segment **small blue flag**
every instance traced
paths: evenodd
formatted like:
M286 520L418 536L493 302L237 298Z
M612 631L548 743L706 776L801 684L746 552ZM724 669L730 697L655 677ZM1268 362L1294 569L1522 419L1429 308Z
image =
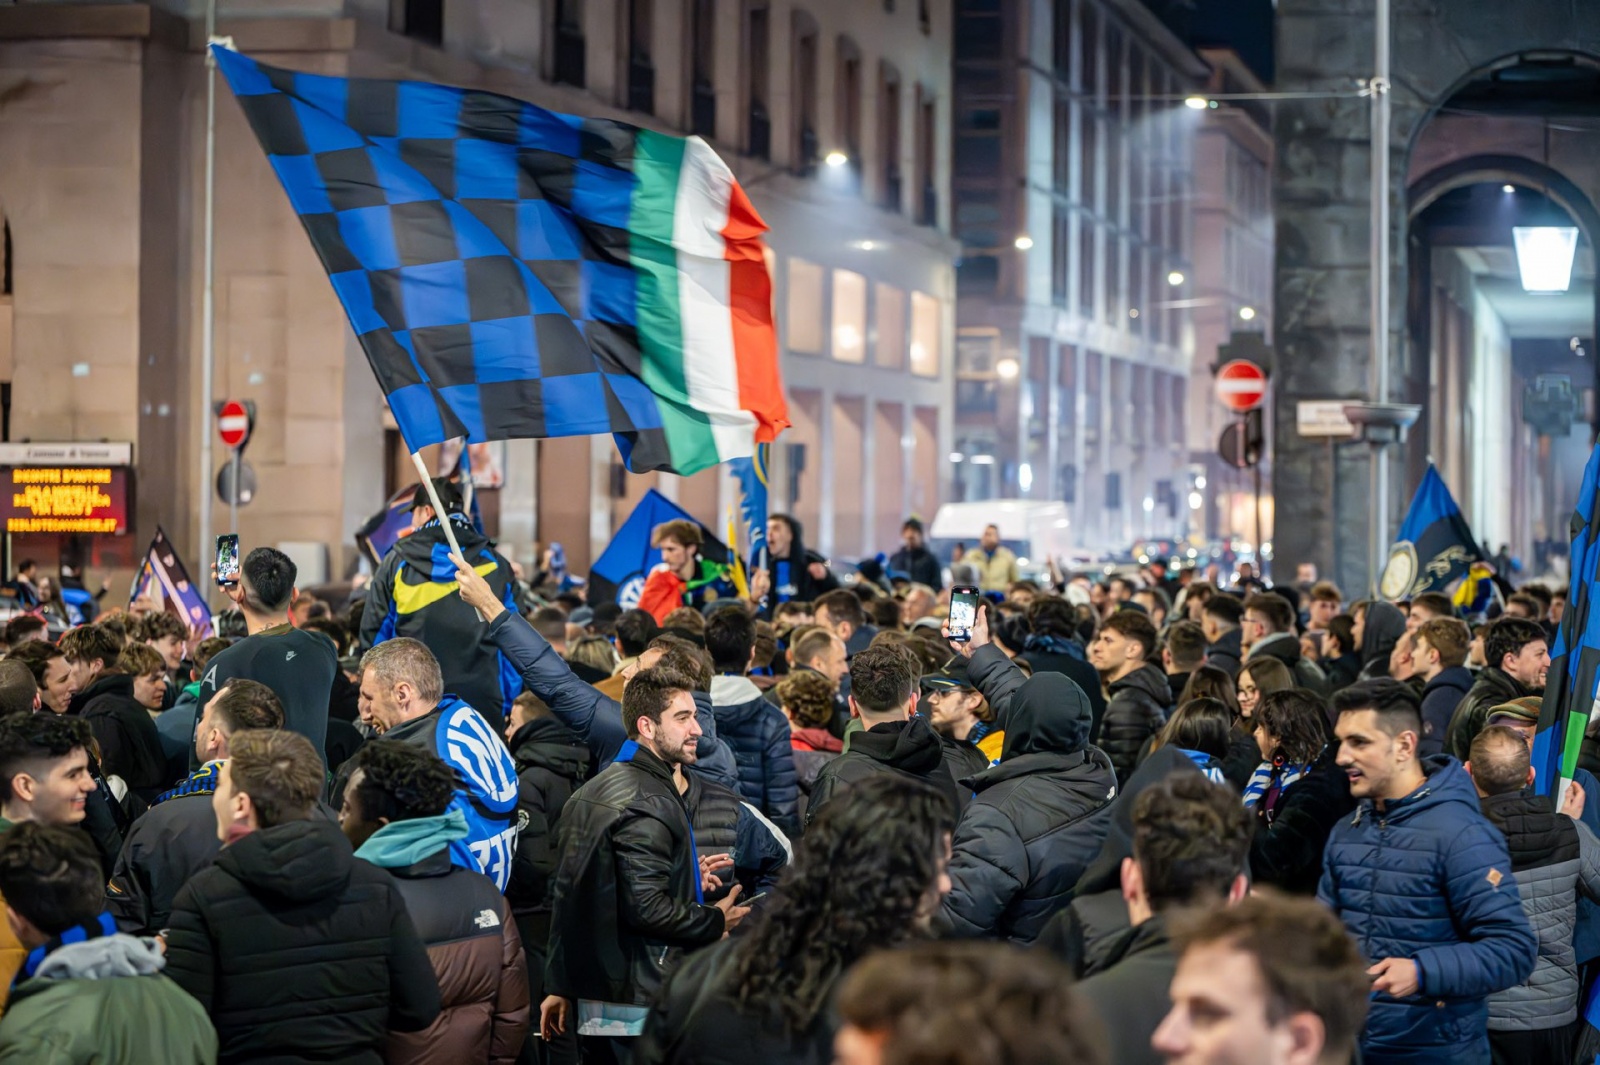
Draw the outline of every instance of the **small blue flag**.
M184 566L162 528L158 526L143 563L130 599L130 604L151 591L158 595L165 609L178 615L187 628L200 627L208 631L212 630L212 615L205 597L193 584Z
M762 567L765 563L769 479L768 472L770 444L758 444L754 456L733 459L727 464L730 472L739 482L741 487L741 514L746 530L752 567Z
M637 605L646 577L661 560L661 552L651 544L653 528L668 521L684 520L693 522L701 528L702 540L699 557L717 563L726 563L729 549L712 535L710 530L687 512L654 489L650 489L644 495L603 552L590 568L587 597L590 604L613 600L628 609Z
M1467 574L1472 563L1482 560L1482 554L1463 515L1435 467L1430 464L1408 510L1382 576L1380 592L1388 601L1409 599L1425 592L1440 591Z

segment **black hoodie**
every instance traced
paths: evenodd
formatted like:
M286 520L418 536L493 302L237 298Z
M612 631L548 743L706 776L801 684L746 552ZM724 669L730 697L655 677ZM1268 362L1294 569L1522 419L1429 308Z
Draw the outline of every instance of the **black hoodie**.
M957 936L1007 938L1022 945L1033 942L1051 916L1070 899L1072 889L1101 846L1110 822L1110 801L1116 792L1116 776L1105 753L1086 746L1092 715L1088 699L1079 686L1061 674L1046 671L1028 680L1013 694L1005 720L1005 738L1000 763L963 782L977 793L956 829L949 871L953 886L943 903L940 924Z
M208 1010L218 1035L219 1063L325 1061L380 1065L382 1042L387 1031L421 1031L441 1010L438 986L429 956L412 923L399 890L387 872L356 858L336 823L306 820L260 829L224 847L212 866L194 875L173 902L165 972Z
M119 776L144 802L149 802L169 785L159 732L147 708L134 697L133 677L122 672L101 675L74 700L99 745L101 766L105 774Z
M792 600L812 602L821 595L840 586L830 571L820 582L811 576L808 565L812 562L825 562L821 555L807 550L804 543L803 526L797 519L789 518L788 522L792 530L792 540L788 557L781 559L775 558L768 552L767 567L771 581L771 590L767 602L773 605ZM755 571L757 560L752 559L750 569Z
M1389 658L1401 635L1405 632L1406 617L1395 605L1382 601L1372 601L1367 606L1361 643L1358 649L1362 662L1362 669L1357 679L1363 681L1389 677Z
M822 767L813 786L807 812L808 825L822 805L852 786L881 773L896 772L932 785L948 796L956 807L960 806L957 785L947 770L943 745L925 718L914 714L908 721L880 723L865 731L851 734L847 751Z
M369 586L361 629L362 643L369 647L396 637L412 637L426 644L439 660L445 691L470 704L499 733L511 702L522 689L521 676L499 650L474 610L461 599L455 587L455 565L448 560L449 546L437 518L399 540L382 561ZM463 553L510 611L516 612L511 566L461 514L452 515L452 527Z
M519 830L507 896L524 937L541 951L547 935L550 907L549 888L557 863L556 834L562 809L574 791L589 777L592 755L582 738L553 716L528 721L512 735L510 747L518 773L519 790L518 801ZM531 974L536 981L543 974Z

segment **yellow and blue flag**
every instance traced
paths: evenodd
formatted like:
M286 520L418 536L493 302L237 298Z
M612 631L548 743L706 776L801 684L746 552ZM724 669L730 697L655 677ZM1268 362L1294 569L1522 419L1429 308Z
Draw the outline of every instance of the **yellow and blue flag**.
M746 530L749 548L748 556L757 568L765 567L766 532L768 504L770 444L758 444L753 456L733 459L727 464L730 472L741 484L741 514Z
M1472 563L1483 561L1482 554L1460 509L1431 462L1407 512L1383 573L1380 590L1386 600L1406 600L1429 591L1442 591L1454 582L1468 575Z

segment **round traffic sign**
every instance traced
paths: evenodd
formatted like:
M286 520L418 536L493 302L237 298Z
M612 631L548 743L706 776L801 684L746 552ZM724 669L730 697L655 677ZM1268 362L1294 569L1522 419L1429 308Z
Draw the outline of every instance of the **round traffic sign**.
M1253 409L1261 403L1267 387L1266 374L1258 365L1245 360L1231 360L1217 370L1215 387L1217 398L1229 409L1238 412L1245 412Z
M244 405L236 400L227 400L219 410L217 423L220 438L226 447L239 448L248 437L250 429L250 420L248 412Z

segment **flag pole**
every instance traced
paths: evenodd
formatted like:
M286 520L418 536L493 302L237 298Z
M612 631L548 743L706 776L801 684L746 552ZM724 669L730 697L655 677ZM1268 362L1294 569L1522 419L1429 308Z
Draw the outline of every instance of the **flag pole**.
M441 501L433 481L419 452L411 452L411 459L421 479L422 484L443 530L452 554L456 557L466 561L455 535L449 515ZM479 613L480 620L487 620Z
M211 47L216 41L217 0L207 0L205 21L206 119L204 155L203 279L201 338L202 347L201 416L198 425L200 436L199 533L197 573L208 572L213 526L212 480L214 467L211 423L214 382L214 344L215 324L214 291L215 258L214 252L216 152L216 61Z

